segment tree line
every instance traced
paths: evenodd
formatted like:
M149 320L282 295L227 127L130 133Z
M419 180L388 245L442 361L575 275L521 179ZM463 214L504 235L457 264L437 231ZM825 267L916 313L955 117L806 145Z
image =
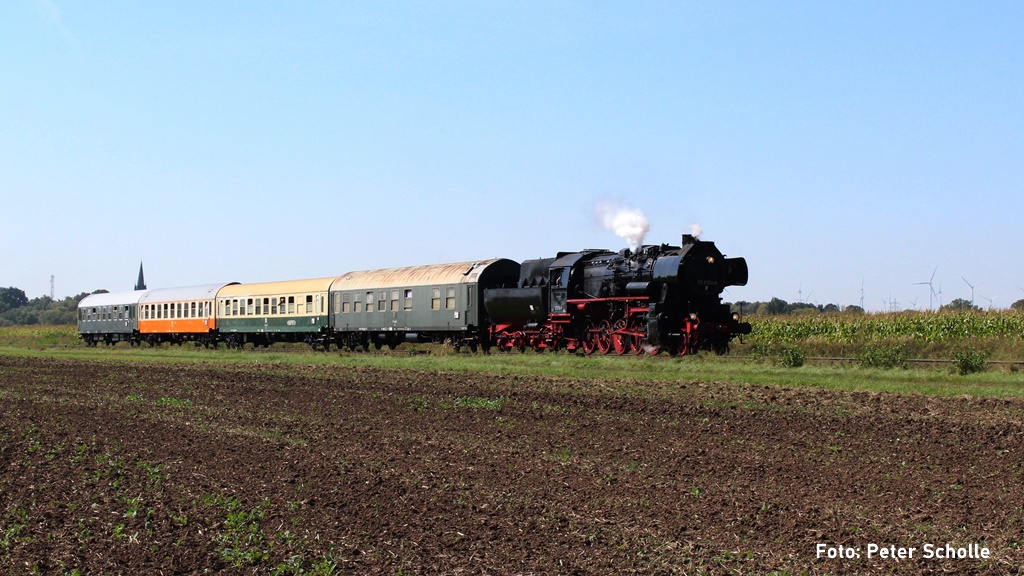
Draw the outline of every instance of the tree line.
M0 288L0 326L29 325L65 325L77 323L77 308L80 301L90 294L85 292L59 300L54 300L47 296L29 299L23 290L14 287ZM756 302L739 301L731 304L731 311L746 315L750 314L769 315L843 313L848 314L865 314L864 308L854 305L842 307L833 303L821 305L802 302L788 302L776 297L767 302ZM983 311L967 299L956 299L941 307L939 311ZM1024 298L1010 305L1013 310L1024 311ZM96 290L93 294L106 292L106 290Z
M851 305L843 307L833 303L821 305L802 302L788 302L776 297L767 302L756 302L739 301L731 304L731 310L745 315L749 314L768 315L843 313L852 314L864 314L865 310L861 306ZM982 308L965 299L956 299L938 308L940 312L982 312ZM1011 310L1024 311L1024 298L1011 304Z
M23 290L14 287L0 288L0 326L31 325L65 325L77 323L77 308L80 301L91 294L84 292L75 296L69 296L59 300L53 300L49 296L45 296L29 299ZM107 292L100 290L93 293Z

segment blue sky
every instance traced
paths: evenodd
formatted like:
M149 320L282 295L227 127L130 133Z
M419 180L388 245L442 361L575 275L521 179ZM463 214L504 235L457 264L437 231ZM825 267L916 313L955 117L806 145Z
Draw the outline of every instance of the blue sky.
M13 0L0 4L0 185L4 200L0 286L19 286L31 297L47 294L55 274L57 298L95 289L130 290L142 260L150 287L330 276L352 270L502 257L519 260L590 247L622 248L626 242L598 226L594 206L608 200L643 211L650 221L649 243L674 243L695 223L725 254L747 258L751 282L726 294L726 299L859 303L862 284L867 309L928 307L931 272L944 302L975 292L976 304L1004 306L1024 297L1024 257L1019 239L1024 202L1024 2L384 2L72 2Z

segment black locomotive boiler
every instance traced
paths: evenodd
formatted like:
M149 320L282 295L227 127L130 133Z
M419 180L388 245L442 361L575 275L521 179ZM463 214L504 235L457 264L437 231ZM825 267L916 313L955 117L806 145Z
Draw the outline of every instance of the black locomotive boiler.
M744 258L726 258L712 242L702 241L691 235L682 235L682 246L648 245L633 251L586 250L581 252L559 253L553 258L523 261L517 286L484 290L484 303L490 322L488 342L502 349L560 350L626 354L660 353L687 354L703 349L725 354L733 336L750 333L750 325L731 312L720 296L726 287L746 285L749 271Z

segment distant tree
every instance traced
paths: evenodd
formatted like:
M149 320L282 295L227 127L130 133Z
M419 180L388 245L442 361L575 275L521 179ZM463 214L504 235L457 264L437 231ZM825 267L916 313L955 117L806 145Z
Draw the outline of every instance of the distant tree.
M45 324L50 325L60 325L75 324L77 320L77 307L79 302L89 294L82 293L78 295L67 297L59 301L54 301L47 295L29 300L24 304L0 313L0 326Z
M759 311L760 312L772 315L784 314L789 312L789 305L786 301L776 297L773 297L770 302L763 306Z
M0 288L0 314L13 309L19 308L28 304L28 298L23 290L13 287Z
M738 313L744 316L750 314L756 313L758 308L759 303L755 302L752 303L747 301L739 301L729 304L731 313Z
M839 306L833 303L829 303L824 306L821 311L824 313L835 313L840 312Z
M956 311L960 312L965 311L973 311L980 312L981 308L974 305L968 300L960 298L958 298L945 305L940 307L940 311Z
M1011 305L1011 309L1016 310L1024 310L1024 299L1022 299L1015 302Z
M865 310L861 307L856 305L849 305L842 309L844 313L853 314L864 314Z
M800 315L816 315L820 313L818 306L800 303L793 303L788 311L789 314Z

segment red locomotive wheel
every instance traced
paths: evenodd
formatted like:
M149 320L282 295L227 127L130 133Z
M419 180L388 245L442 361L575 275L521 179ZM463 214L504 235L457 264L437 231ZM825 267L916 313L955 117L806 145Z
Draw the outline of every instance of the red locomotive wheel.
M643 337L638 335L630 336L630 351L634 354L638 356L644 354L644 341Z
M630 351L637 356L644 354L646 342L645 341L644 330L641 322L634 319L631 323L631 329L635 334L630 336Z
M587 330L582 335L580 342L580 346L585 354L589 356L591 354L597 349L595 335L591 330Z
M597 347L601 353L606 355L610 353L613 347L611 334L612 330L610 322L606 320L601 322L597 327L597 331L594 335Z
M613 324L614 333L612 335L612 340L614 348L617 354L623 355L630 350L631 344L631 337L627 334L620 333L627 328L625 320L620 319Z

